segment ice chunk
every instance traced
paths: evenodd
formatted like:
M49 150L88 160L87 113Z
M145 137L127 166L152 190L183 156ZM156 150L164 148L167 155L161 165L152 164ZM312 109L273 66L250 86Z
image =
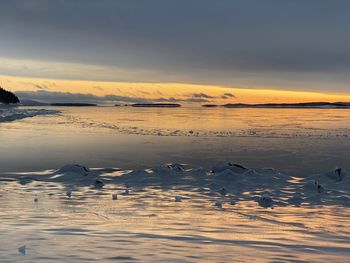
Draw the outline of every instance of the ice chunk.
M22 246L18 248L18 252L22 254L23 255L27 254L26 253L26 246L24 246L26 245Z
M271 197L267 194L266 193L262 195L258 200L259 205L265 208L270 207L273 205L273 201Z
M66 194L66 196L70 199L71 199L72 193L71 191L67 191Z
M219 191L219 193L223 196L225 196L227 194L227 190L225 188L221 188Z

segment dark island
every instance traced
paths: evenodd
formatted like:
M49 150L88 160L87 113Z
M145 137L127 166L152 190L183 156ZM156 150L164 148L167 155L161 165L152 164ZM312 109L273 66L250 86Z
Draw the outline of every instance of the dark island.
M20 101L17 96L13 93L0 87L0 103L7 104L16 104L20 102Z
M97 106L97 104L87 103L51 103L50 106L59 106L74 107L92 107Z
M350 102L337 102L333 103L329 102L307 102L305 103L277 103L257 104L246 104L242 103L232 104L227 104L223 105L223 107L230 108L350 108Z
M181 107L181 105L180 104L164 103L138 103L130 105L133 107L149 107L166 108L172 108Z

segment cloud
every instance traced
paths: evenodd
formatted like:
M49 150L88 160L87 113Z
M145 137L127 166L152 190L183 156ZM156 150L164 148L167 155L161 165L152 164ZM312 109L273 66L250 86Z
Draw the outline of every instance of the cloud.
M40 90L36 91L19 91L15 93L20 99L25 100L34 100L47 103L62 102L100 103L112 103L116 102L133 103L144 103L149 101L143 98L130 97L124 96L109 95L103 96L98 96L91 94L74 93L64 92L52 92L44 90Z
M230 93L224 93L224 96L231 97L231 98L236 97L234 94Z
M200 103L209 102L209 100L201 98L191 98L181 99L172 97L170 98L162 98L152 99L153 102L163 102L178 103L182 102L195 103Z
M102 87L98 86L93 86L92 88L96 90L102 91L104 89Z
M225 93L220 97L223 99L229 99L236 98L236 96L234 94L230 93Z
M195 98L202 98L211 99L215 97L208 95L204 93L196 93L192 94L192 97Z
M182 0L116 1L112 0L96 1L91 0L59 1L52 0L42 1L27 0L25 5L21 0L0 1L0 56L46 61L75 63L81 67L85 65L97 66L92 68L54 71L54 66L36 69L37 75L56 76L63 78L99 79L104 78L116 81L158 81L204 83L228 85L236 84L249 86L253 84L305 86L317 81L322 85L313 88L330 91L329 83L339 91L349 91L350 72L350 38L349 31L350 17L348 13L350 2L343 0L332 1L324 0L293 1L259 0ZM19 72L29 72L34 65L27 64ZM107 68L114 68L119 74L111 72L105 73ZM14 69L8 69L6 72L20 74Z
M45 85L40 85L36 84L34 85L37 89L42 90L46 90L49 88Z
M236 96L234 94L230 93L225 93L221 96L213 96L203 93L194 93L190 96L194 99L205 99L205 102L210 102L209 98L210 99L229 99L236 98Z
M208 102L208 100L200 98L173 98L175 97L167 98L160 97L158 98L149 98L135 97L112 95L98 96L91 94L74 93L64 92L52 92L44 90L40 90L36 91L19 91L15 94L22 100L31 100L48 103L70 102L85 103L107 104L120 103L143 103L162 102L181 103L179 102L191 103L195 103Z

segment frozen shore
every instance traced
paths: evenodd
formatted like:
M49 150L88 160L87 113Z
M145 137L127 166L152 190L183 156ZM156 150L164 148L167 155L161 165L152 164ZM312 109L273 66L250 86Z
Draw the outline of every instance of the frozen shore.
M58 169L34 172L0 174L0 197L2 204L0 208L0 257L7 262L26 260L33 262L80 262L84 261L123 262L230 262L234 261L265 262L279 261L318 262L344 262L350 255L348 230L350 197L349 178L343 169L338 168L305 178L297 178L283 174L271 168L252 169L228 162L214 163L211 169L193 168L180 164L163 164L143 170L126 170L118 168L90 168L76 164L68 164Z
M36 116L41 115L54 115L59 113L60 112L56 110L40 109L26 109L20 108L13 106L0 106L0 123L3 122L7 122L14 121L22 119Z

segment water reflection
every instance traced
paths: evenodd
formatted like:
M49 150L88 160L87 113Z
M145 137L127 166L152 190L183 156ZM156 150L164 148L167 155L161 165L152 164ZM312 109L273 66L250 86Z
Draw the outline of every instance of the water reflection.
M10 123L0 123L1 148L0 171L27 171L49 169L73 162L83 163L91 167L100 167L145 168L160 163L173 162L186 163L198 166L205 166L217 160L229 160L251 167L274 167L288 174L303 175L319 172L338 166L350 169L348 160L350 145L349 131L350 115L347 110L319 109L238 109L213 108L144 109L124 107L69 108L59 107L62 114L55 116L39 116Z

